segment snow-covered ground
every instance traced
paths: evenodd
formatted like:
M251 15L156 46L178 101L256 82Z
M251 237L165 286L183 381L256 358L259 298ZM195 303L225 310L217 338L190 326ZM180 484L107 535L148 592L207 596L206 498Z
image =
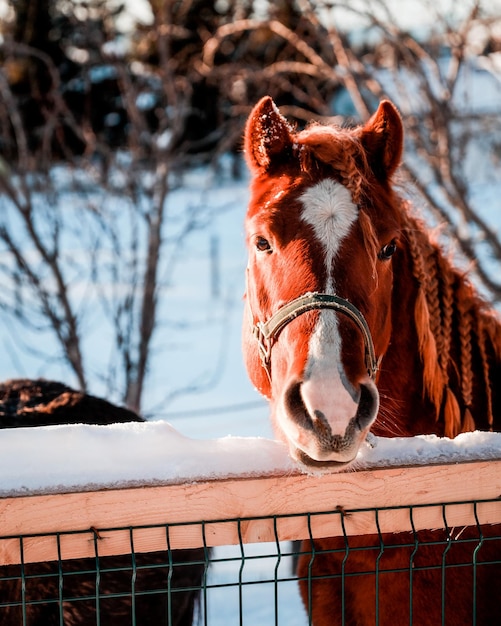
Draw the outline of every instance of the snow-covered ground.
M236 181L225 175L216 174L207 167L185 173L180 186L169 194L167 210L170 216L161 278L159 324L153 338L152 358L143 403L143 415L151 419L167 419L188 436L209 437L228 435L270 435L266 404L252 387L244 370L240 347L246 255L243 234L243 222L248 198L247 179ZM88 259L86 247L93 226L83 207L88 198L80 199L70 193L60 195L63 219L78 224L78 228L69 227L62 254L68 254L68 263L79 264L79 275L73 290L74 297L82 300L85 356L88 365L91 392L115 402L120 402L119 396L110 394L105 382L107 371L117 358L111 339L113 335L109 319L104 315L97 290L107 288L105 283L92 290L82 279ZM0 380L17 377L42 377L77 385L69 370L57 356L58 350L54 337L42 328L35 329L4 316L0 331L0 344L3 354L0 364ZM190 219L196 223L179 244L176 240ZM120 213L120 206L109 209L115 221L127 219ZM66 172L56 172L63 185L66 180ZM95 191L94 203L107 201Z

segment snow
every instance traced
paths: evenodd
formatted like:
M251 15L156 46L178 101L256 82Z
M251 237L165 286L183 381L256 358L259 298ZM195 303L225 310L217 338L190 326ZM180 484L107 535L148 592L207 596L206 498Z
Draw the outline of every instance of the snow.
M262 437L241 437L229 436L211 439L194 439L183 435L166 421L116 424L106 426L81 424L0 430L0 496L79 491L140 485L153 485L212 480L220 478L251 476L306 471L295 464L288 455L286 446L280 442ZM476 432L461 434L453 440L429 435L412 438L390 438L371 437L370 442L362 447L354 465L358 469L370 469L383 466L426 465L446 462L453 463L483 459L501 459L501 433Z

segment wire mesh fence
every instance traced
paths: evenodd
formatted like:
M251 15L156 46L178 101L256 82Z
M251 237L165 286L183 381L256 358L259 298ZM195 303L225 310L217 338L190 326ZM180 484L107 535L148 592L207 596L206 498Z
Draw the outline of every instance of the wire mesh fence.
M212 626L249 625L364 624L493 625L501 623L499 588L501 580L501 525L484 524L485 519L501 521L501 499L491 498L448 503L346 509L339 506L318 511L283 515L265 515L158 524L146 524L48 533L0 536L0 625L5 626L97 625L166 626L199 623ZM64 558L69 546L84 545L86 558ZM406 519L406 532L387 532L392 519ZM457 511L467 511L472 523L467 526L456 526ZM110 545L119 537L121 554L110 555ZM301 541L283 540L293 527ZM433 530L426 529L426 519L442 520ZM353 600L363 594L363 610L354 608ZM155 550L149 552L146 537L155 537ZM232 536L234 545L220 545L224 538ZM360 536L356 530L361 527L374 531ZM39 562L40 557L52 554L50 560ZM178 548L191 542L192 548Z

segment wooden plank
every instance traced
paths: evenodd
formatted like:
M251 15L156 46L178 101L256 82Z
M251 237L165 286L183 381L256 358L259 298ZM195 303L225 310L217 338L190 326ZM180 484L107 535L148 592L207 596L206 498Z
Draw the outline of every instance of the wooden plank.
M100 555L123 554L131 551L131 534L128 527L149 526L132 531L134 550L140 553L167 548L167 524L170 548L179 548L239 544L240 536L245 543L307 538L311 533L315 538L342 534L340 510L351 511L359 509L396 507L493 499L501 497L501 461L482 461L462 464L391 468L337 474L272 476L90 492L32 496L10 497L0 501L0 564L20 562L20 535L61 533L58 548L63 559L95 556L95 542ZM55 536L24 538L23 543L24 561L55 560L59 554ZM412 529L408 509L378 512L378 524L381 532L398 532ZM377 533L374 511L363 511L343 517L347 534ZM444 525L442 507L413 508L413 528L438 528ZM447 506L446 514L449 527L476 524L473 504ZM477 516L481 524L501 523L501 500L477 505ZM266 516L280 516L277 520L261 518ZM99 529L99 538L92 532L90 528ZM252 517L239 523L231 520Z

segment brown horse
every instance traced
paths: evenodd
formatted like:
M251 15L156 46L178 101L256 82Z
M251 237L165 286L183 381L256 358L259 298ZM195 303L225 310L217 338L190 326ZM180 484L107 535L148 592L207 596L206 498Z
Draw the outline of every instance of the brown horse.
M104 626L136 624L140 626L159 625L188 626L192 625L199 599L199 591L206 569L203 549L173 551L171 557L165 552L135 555L135 566L133 570L131 556L103 557L99 559L100 572L98 577L95 559L76 559L61 563L64 586L60 589L58 562L28 564L24 566L25 588L19 566L0 566L0 625L5 626L56 626L63 623L67 626L100 624ZM11 428L60 424L90 423L103 425L120 422L139 422L145 420L135 413L93 396L78 392L60 383L42 380L12 380L0 385L0 428ZM100 593L98 622L95 595ZM22 598L26 605L26 623L23 619ZM166 598L170 580L171 596ZM134 586L134 607L132 603L132 586ZM59 603L60 590L64 599Z
M453 437L464 431L501 429L501 324L488 305L483 302L461 272L455 269L392 186L392 177L400 163L404 133L399 113L390 101L383 101L366 125L351 129L316 124L296 133L267 96L256 105L248 120L245 135L246 156L253 176L246 228L249 255L243 337L244 358L251 381L271 402L273 425L278 437L287 443L291 456L308 468L343 468L353 462L369 431L380 436L409 436L424 434ZM305 555L299 562L299 578L311 577L310 593L305 582L300 586L315 626L376 623L376 592L378 604L378 624L410 623L409 557L415 543L402 535L385 536L386 543L411 545L378 562L380 568L407 567L406 575L389 574L376 583L373 572L382 537L360 537L349 540L352 547L374 546L373 550L355 550L345 564L345 539L315 540L315 559ZM422 548L412 564L430 568L413 576L412 624L439 625L443 616L453 625L472 624L472 594L458 598L459 585L472 584L471 566L449 572L442 604L439 571L443 548ZM494 585L501 583L500 566L478 572L477 624L501 623L501 608ZM341 563L349 575L340 582ZM432 543L437 534L422 534Z

